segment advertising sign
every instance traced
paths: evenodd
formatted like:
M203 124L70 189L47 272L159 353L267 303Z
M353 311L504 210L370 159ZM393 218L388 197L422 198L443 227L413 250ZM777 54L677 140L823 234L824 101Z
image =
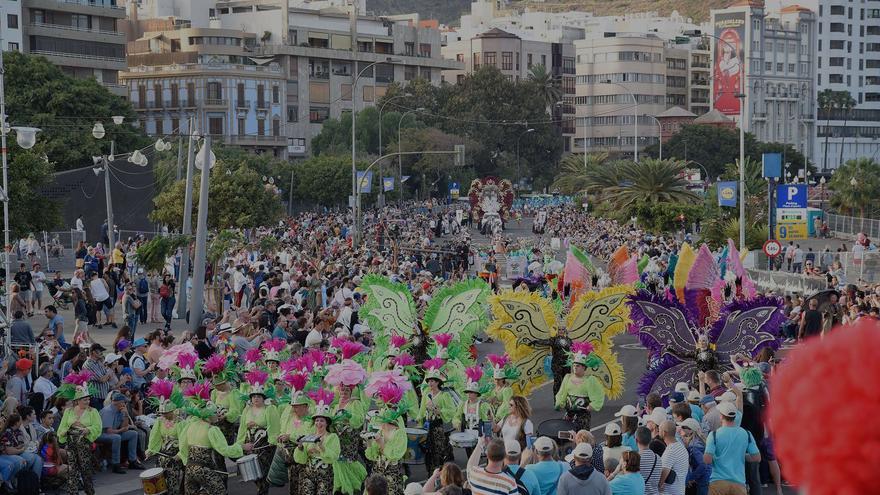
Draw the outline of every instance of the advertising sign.
M740 100L735 96L743 91L742 86L745 79L745 71L744 59L746 14L742 12L736 13L723 13L715 14L713 18L714 26L714 35L719 39L713 39L714 46L713 55L713 107L725 115L738 115L740 111Z
M736 181L723 181L718 183L718 206L736 207L737 203L737 187L738 185Z
M777 186L777 208L787 209L798 208L806 208L808 197L808 186L805 184L782 184Z
M776 224L776 237L779 241L783 241L807 239L808 235L807 212L807 208L785 208L781 207L777 209Z
M372 180L373 174L372 172L365 172L357 171L357 182L359 191L363 194L367 194L371 193Z

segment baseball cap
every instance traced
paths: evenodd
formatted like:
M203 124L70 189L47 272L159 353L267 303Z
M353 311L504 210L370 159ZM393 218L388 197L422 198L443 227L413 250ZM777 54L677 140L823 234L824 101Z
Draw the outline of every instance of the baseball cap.
M675 392L679 392L683 394L687 394L688 393L690 389L687 383L685 382L679 382L675 384L674 390Z
M652 422L659 426L662 423L668 419L668 417L664 409L658 407L653 409L651 413L645 417L645 422Z
M738 411L734 403L730 402L721 402L718 406L719 412L720 410L721 415L730 418L734 418Z
M127 399L125 395L119 392L114 392L111 397L111 401L118 402L122 402L127 401Z
M699 402L701 405L714 404L716 402L714 397L710 395L706 395L701 398Z
M674 393L670 394L669 400L670 404L675 403L680 403L685 401L685 397L683 393L679 392L672 392Z
M573 457L582 460L588 460L592 458L593 450L591 445L587 443L578 443L572 452Z
M732 403L736 401L737 397L735 393L729 390L725 392L715 400L718 402L730 402Z
M614 414L615 417L638 417L638 410L633 406L628 404L621 407L620 411Z
M687 401L690 402L698 402L701 400L701 396L697 390L691 390L687 395Z
M121 359L121 356L117 354L113 353L109 353L106 357L105 355L104 363L106 364L110 364L115 362L120 359Z
M613 435L621 435L621 429L619 425L615 422L611 422L606 425L604 431L606 436Z
M23 358L16 361L15 366L17 370L22 371L26 371L31 369L33 365L33 361L27 358Z
M689 430L701 433L702 429L699 423L693 418L687 418L681 422L675 423L680 427L689 429Z
M413 482L414 483L409 483L406 487L404 491L404 495L420 495L424 493L424 490L421 484Z
M506 455L511 456L516 456L521 454L521 447L518 441L511 440L507 440L505 443L505 449Z
M555 444L551 438L543 436L535 440L534 445L535 451L541 453L546 453L550 452L555 448Z
M147 344L146 340L142 338L137 338L133 343L132 347L135 348L142 346L146 346Z

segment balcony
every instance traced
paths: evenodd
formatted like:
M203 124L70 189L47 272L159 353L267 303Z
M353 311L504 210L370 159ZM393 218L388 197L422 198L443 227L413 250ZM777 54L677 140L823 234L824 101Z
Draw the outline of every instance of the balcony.
M206 107L227 107L227 100L222 98L218 99L219 98L205 98L204 103Z
M270 105L268 101L264 100L260 101L259 99L256 104L256 108L261 110L265 110L269 109Z
M75 13L88 14L121 19L126 17L126 10L124 6L116 5L112 5L108 2L104 2L97 0L29 0L28 7L32 9L39 9Z
M709 68L710 64L707 62L692 62L691 65L692 68Z
M164 102L165 108L172 109L178 109L181 107L179 98L176 100L165 100Z
M692 97L691 99L691 103L694 104L708 104L709 102L709 98L707 97Z
M249 109L250 107L250 102L249 100L241 99L237 99L235 105L237 109Z
M278 147L287 146L287 139L285 136L261 135L233 135L228 138L229 144L241 146L265 146Z
M110 31L92 28L48 23L32 21L30 25L32 28L32 34L59 35L69 37L78 33L90 35L95 35L104 36L106 41L122 43L125 39L125 34L117 31ZM39 33L40 29L51 31L56 29L64 33Z

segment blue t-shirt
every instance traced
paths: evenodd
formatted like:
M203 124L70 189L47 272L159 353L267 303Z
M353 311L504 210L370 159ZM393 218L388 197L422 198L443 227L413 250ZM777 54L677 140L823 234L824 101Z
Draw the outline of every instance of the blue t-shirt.
M644 495L645 491L645 480L640 473L636 472L637 473L627 473L618 475L612 480L609 483L612 495Z
M537 493L544 495L555 495L559 479L562 474L568 471L570 467L567 463L549 460L551 461L543 461L526 466L526 471L534 474L538 482L540 489Z
M526 469L512 464L507 466L514 475L518 474L518 470L523 470L523 474L521 475L520 480L530 494L540 494L540 486L537 478L535 474Z
M740 427L723 426L708 436L705 453L711 455L713 460L710 482L723 480L745 485L745 456L760 453L753 437L748 431Z
M66 344L63 333L58 331L58 324L62 325L62 331L64 320L58 313L49 321L48 325L50 329L55 335L57 341L63 346L67 345Z
M631 435L627 432L622 433L622 445L630 448L630 450L638 453L639 449L633 435Z
M704 414L702 410L699 406L692 404L690 404L691 414L692 416L696 421L701 423L703 418Z

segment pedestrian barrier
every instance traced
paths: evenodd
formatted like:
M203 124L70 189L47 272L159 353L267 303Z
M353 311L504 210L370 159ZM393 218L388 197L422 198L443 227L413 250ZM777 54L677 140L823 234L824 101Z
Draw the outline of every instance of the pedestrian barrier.
M847 216L832 214L827 214L827 222L830 230L837 236L856 237L859 233L863 233L869 238L876 239L880 238L880 219Z

